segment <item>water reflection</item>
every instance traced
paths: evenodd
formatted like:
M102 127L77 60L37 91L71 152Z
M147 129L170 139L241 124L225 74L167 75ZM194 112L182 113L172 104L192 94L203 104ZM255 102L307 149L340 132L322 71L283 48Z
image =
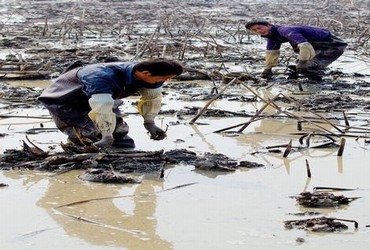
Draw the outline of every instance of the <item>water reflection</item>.
M49 178L49 182L44 195L37 203L38 206L47 209L48 213L63 229L68 236L73 237L77 237L85 241L94 245L121 247L132 249L172 249L171 243L161 238L157 233L156 229L157 225L156 214L156 189L162 189L162 182L151 179L145 179L140 185L112 185L91 183L87 183L79 180L77 176L79 172L74 171L58 176ZM45 176L37 175L29 175L23 183L28 185L39 181L45 179ZM91 201L64 207L54 210L53 208L69 203L84 200L91 200ZM20 178L10 172L8 177L15 178ZM93 199L105 197L108 199L95 200Z
M337 157L338 172L339 173L343 173L343 158L341 157Z

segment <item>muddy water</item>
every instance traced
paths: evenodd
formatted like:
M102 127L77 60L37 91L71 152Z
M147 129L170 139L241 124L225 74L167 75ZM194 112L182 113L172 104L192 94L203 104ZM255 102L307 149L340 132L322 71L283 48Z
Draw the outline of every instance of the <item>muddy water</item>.
M289 134L297 131L296 121L283 119L265 119L254 122L241 133L212 133L214 131L244 122L250 118L210 118L200 117L195 125L188 124L192 116L182 120L172 116L159 117L158 124L164 127L169 123L168 136L164 141L156 142L150 140L141 124L142 120L139 116L132 114L125 117L131 128L130 134L136 141L138 150L167 150L185 148L201 154L205 152L222 153L239 161L246 160L265 164L261 169L241 169L234 173L219 173L199 171L192 166L178 165L167 168L164 179L159 179L159 172L143 176L143 183L134 185L116 185L85 182L78 179L79 171L58 174L33 171L1 171L0 182L9 186L0 188L1 209L0 220L3 225L0 230L0 249L151 249L155 250L172 249L291 249L298 246L303 249L312 249L325 246L325 249L367 249L370 245L370 217L370 190L369 175L370 145L363 139L347 138L343 157L337 157L337 149L309 149L293 152L283 159L282 153L267 153L266 146L285 144L292 140L294 146L300 146L297 136ZM39 116L43 119L17 117L0 120L0 133L9 134L1 139L1 152L9 148L21 148L27 129L40 127L40 123L49 128L55 127L44 109L1 110L16 116ZM354 191L337 193L352 197L362 197L349 205L335 209L306 209L298 206L293 196L320 186L358 188ZM348 230L338 233L313 233L295 229L289 230L284 228L283 220L310 218L292 214L306 211L317 211L323 216L354 220L360 224L357 230L352 223L348 223ZM46 151L49 146L56 146L55 150L59 150L58 143L66 139L64 135L56 131L37 134L29 134L28 138ZM255 111L261 107L262 103L243 103L218 100L209 107L236 111L243 110ZM203 106L205 102L186 103L174 100L178 94L172 93L165 98L164 109L179 108L183 106ZM135 113L130 100L126 100L123 109L127 113ZM91 201L56 209L61 205L84 200ZM264 97L272 96L276 90L260 90ZM312 177L308 179L306 171L306 159L310 165ZM368 116L364 115L356 122L360 125L366 124ZM304 125L303 129L307 131L318 130L315 126ZM185 184L193 184L180 188L170 189ZM304 239L303 243L296 242L299 237ZM327 129L332 129L327 125L322 125ZM275 112L272 108L266 112Z

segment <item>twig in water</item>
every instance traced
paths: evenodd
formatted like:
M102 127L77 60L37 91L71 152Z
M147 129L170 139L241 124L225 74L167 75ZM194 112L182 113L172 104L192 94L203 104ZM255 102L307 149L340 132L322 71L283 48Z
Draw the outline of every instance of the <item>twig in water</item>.
M297 129L298 131L302 131L302 123L303 122L299 121L297 123Z
M95 198L83 200L73 202L62 205L60 205L54 208L55 209L59 209L63 207L67 207L70 206L84 203L92 201L103 200L119 198L130 197L135 197L135 195L133 194L131 195L125 195L115 196L105 197ZM159 193L172 190L189 186L196 184L198 184L195 182L193 183L189 183L180 185L167 189L161 190L155 193Z
M300 117L294 114L287 111L282 110L280 107L273 102L270 105L278 111L287 115L292 118L302 121L304 121L308 122L313 125L314 125L319 128L328 133L335 135L334 133L329 130L328 130L314 122L304 118L305 117ZM254 91L247 85L243 82L241 81L237 81L245 87L256 96L264 102L267 103L267 100L266 100L259 95ZM327 121L327 119L315 113L314 113L322 119L323 119L328 123L334 127L338 130L343 134L343 131L342 131L329 121ZM288 99L289 99L294 102L301 106L301 104L300 104L291 98L281 93L278 95L281 95ZM312 113L314 112L310 111L308 112L312 112Z
M209 101L198 113L189 123L190 124L194 124L194 123L206 110L211 103L215 100L231 85L237 80L237 78L233 78L221 91L210 100Z
M311 178L311 172L309 164L307 159L305 160L306 164L307 174L308 178Z
M291 139L288 144L284 153L283 156L285 158L288 156L291 151L292 147L292 139Z
M279 96L280 95L277 95L272 98L272 99L265 103L263 107L259 110L256 113L249 121L242 126L243 127L239 129L238 132L240 132L240 133L252 122L262 113L264 109L271 105Z
M345 111L343 111L343 115L346 127L348 127L349 129L350 125L348 119L346 115Z
M283 96L292 102L296 103L299 106L305 110L310 112L322 119L329 124L334 128L341 133L343 133L343 131L336 126L336 125L331 122L326 118L316 112L315 112L311 110L309 110L302 105L302 104L290 97L284 94L281 95Z
M26 233L16 238L23 239L35 236L44 232L55 229L57 228L45 228L47 229L42 229Z
M163 179L164 177L164 168L162 168L160 174L160 178Z
M141 235L145 235L147 233L137 230L130 230L117 227L109 225L96 221L86 218L79 216L77 216L63 212L57 211L61 214L68 217L78 220L96 225L105 227L106 228L117 230L132 234L136 235L141 234Z
M45 154L47 154L47 152L46 152L40 148L31 141L27 135L25 136L27 140L27 141L39 151Z
M346 138L341 138L340 146L338 152L337 156L342 156L343 154L344 149L346 140L344 139Z
M349 191L360 190L364 190L366 189L352 188L344 188L328 187L314 187L313 190L315 192L320 190L333 191Z
M353 222L356 229L357 227L358 229L358 222L354 220L340 219L336 218L332 218L333 220L344 221L349 222Z

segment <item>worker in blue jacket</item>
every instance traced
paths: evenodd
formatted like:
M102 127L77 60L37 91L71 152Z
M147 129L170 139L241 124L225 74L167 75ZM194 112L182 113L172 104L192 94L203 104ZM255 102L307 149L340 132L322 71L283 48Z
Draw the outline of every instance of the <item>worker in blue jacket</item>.
M260 77L267 78L271 78L273 75L272 68L277 65L280 52L281 45L286 42L289 42L295 52L298 53L298 62L296 66L296 73L308 76L310 78L314 79L318 77L318 72L324 69L330 64L342 55L347 45L344 41L334 35L329 31L325 29L316 27L308 26L275 25L263 20L253 20L245 24L245 27L249 30L258 34L267 39L267 43L265 55L265 68Z
M69 140L74 143L78 143L81 137L91 139L97 147L107 147L111 146L122 147L135 147L134 140L127 135L129 128L122 118L119 107L124 102L120 99L139 93L141 97L138 103L138 109L144 120L144 126L154 140L163 140L166 136L166 132L157 126L154 120L161 108L162 92L161 86L166 81L181 74L183 70L182 64L172 60L159 58L157 59L135 63L118 62L91 64L70 69L59 76L43 92L38 99L49 111L58 129L67 135Z

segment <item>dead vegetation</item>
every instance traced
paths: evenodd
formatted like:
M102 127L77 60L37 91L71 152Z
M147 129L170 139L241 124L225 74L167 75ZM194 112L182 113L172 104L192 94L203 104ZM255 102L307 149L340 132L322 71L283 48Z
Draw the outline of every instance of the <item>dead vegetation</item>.
M158 173L159 178L163 178L163 172L164 170L177 164L184 164L192 166L199 170L217 172L233 172L239 168L247 168L262 167L262 164L245 161L240 163L222 154L218 154L206 153L202 155L198 155L194 152L185 149L175 150L171 150L167 152L159 151L148 152L148 151L130 151L110 152L110 151L83 153L84 152L71 152L51 153L43 150L29 140L27 144L24 140L22 150L8 149L0 156L0 170L7 170L22 169L54 172L53 176L73 170L84 170L85 172L79 176L82 180L107 183L137 183L141 182L136 178L126 174L133 173L139 175L145 173Z
M354 227L358 229L358 224L356 221L336 218L319 217L317 218L298 220L289 220L284 222L285 226L285 228L290 229L296 228L299 229L303 229L307 231L316 232L340 232L348 229L348 226L342 222L350 222L354 223Z
M320 26L336 32L350 44L350 49L357 51L359 55L368 55L370 45L369 14L369 1L313 1L304 4L300 1L268 1L269 8L265 8L267 1L227 1L223 0L205 1L114 1L30 1L21 3L11 0L3 3L0 21L0 45L9 51L6 59L0 61L0 75L5 78L12 78L16 74L22 78L45 78L58 75L71 61L78 60L88 63L122 60L134 60L161 56L176 58L187 63L191 69L197 68L207 72L208 68L195 63L196 61L211 62L215 64L226 62L242 63L251 66L257 62L262 64L263 58L252 45L258 38L245 31L244 23L251 18L266 18L274 22L294 24L304 24ZM288 63L290 58L285 56L281 63Z
M0 44L6 57L0 59L0 76L3 80L52 78L58 76L73 60L85 63L107 62L122 60L137 60L154 57L169 57L178 59L186 65L186 71L172 87L182 94L183 100L190 101L204 100L208 101L205 107L190 107L180 110L163 111L161 115L176 114L179 120L192 118L194 124L199 117L248 117L247 122L230 126L213 132L242 133L251 123L265 118L294 119L297 123L296 141L291 140L284 145L272 145L250 154L264 153L279 154L286 158L292 153L302 150L333 147L343 151L343 137L368 138L368 122L364 121L363 126L352 126L352 122L358 120L357 113L347 113L351 108L360 107L367 113L370 105L366 100L353 99L348 95L369 96L369 83L363 80L364 75L357 73L347 75L339 71L326 73L327 78L320 82L320 88L333 94L306 93L301 84L318 84L301 80L293 82L286 79L284 70L277 79L268 83L261 80L253 71L263 65L263 50L255 45L260 43L259 38L247 32L244 27L244 22L252 18L263 17L275 22L289 24L305 24L325 27L335 32L349 43L349 48L365 61L369 63L370 33L370 2L365 0L352 1L342 0L311 1L307 4L300 1L238 1L234 0L184 1L167 0L161 1L23 1L3 1L0 16ZM224 155L207 153L200 155L187 150L159 151L150 152L132 151L115 153L109 152L85 152L81 149L65 147L65 152L56 154L42 151L35 146L24 143L23 150L6 150L0 159L0 170L29 169L49 171L56 175L77 169L85 171L79 176L82 180L109 183L138 183L143 173L157 173L162 179L164 169L180 164L188 164L201 171L233 172L242 167L249 168L262 167L261 164L245 161L238 162ZM302 220L284 221L286 229L296 228L319 232L336 232L349 228L341 222L349 220L321 217ZM1 103L9 107L33 107L40 90L31 88L13 88L1 83ZM298 201L301 206L331 208L350 204L351 198L306 192L300 195ZM210 103L219 98L224 98L230 101L253 102L262 102L263 106L255 112L217 110L207 108ZM300 87L299 98L280 94L267 99L260 96L253 86L271 88L274 84ZM182 82L189 80L210 80L215 85L208 90L201 86ZM232 84L250 91L247 95L225 93ZM288 55L281 58L280 64L284 69L293 59ZM243 72L234 72L229 68L230 64L245 66ZM313 125L318 132L306 131L301 127L306 124ZM276 113L263 113L267 107L274 108ZM309 116L295 114L303 109ZM345 121L344 126L332 121ZM323 128L322 124L329 125L330 129ZM349 78L356 84L346 82ZM237 127L237 132L229 132Z

